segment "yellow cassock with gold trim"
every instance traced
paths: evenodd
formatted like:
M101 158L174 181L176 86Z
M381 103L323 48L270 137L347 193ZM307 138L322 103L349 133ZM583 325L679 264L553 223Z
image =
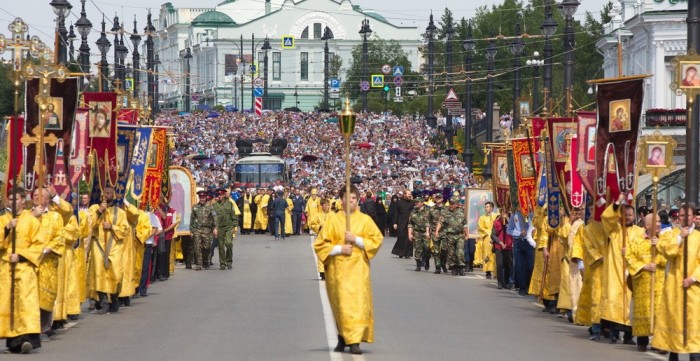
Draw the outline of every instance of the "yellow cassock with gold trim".
M90 262L88 270L88 288L90 291L101 292L109 294L114 294L118 292L123 278L123 243L130 231L125 211L115 206L108 207L101 217L96 213L100 205L92 205L89 210L92 226L93 236L90 253ZM103 226L103 222L109 222L113 228L109 230L104 230Z
M50 249L51 252L44 254L40 261L39 270L39 284L40 306L42 310L52 312L57 297L58 281L58 268L59 258L63 256L65 249L63 234L64 221L61 215L55 211L48 211L40 216L39 220L41 224L42 239L44 240L44 247Z
M345 242L345 212L340 212L330 215L315 241L314 250L325 267L326 285L329 299L339 333L344 339L346 344L351 344L363 342L373 342L374 325L369 261L377 254L383 240L383 236L372 219L358 210L351 215L350 226L350 231L355 235L363 238L364 249L354 246L352 254L348 256L344 255L330 256L334 246L342 246Z

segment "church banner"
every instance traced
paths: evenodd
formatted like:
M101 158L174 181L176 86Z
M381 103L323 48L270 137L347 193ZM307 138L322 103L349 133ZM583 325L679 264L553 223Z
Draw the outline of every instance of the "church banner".
M121 108L123 109L118 109L117 114L117 123L124 123L132 125L138 125L138 110L130 108Z
M153 128L149 127L142 127L137 130L135 141L136 141L131 159L130 174L127 179L125 198L129 200L130 203L136 205L141 203L140 201L144 192L144 182L146 171L146 166L151 146L151 139L153 132Z
M546 169L547 181L546 195L547 201L547 218L549 227L556 229L560 223L560 214L561 192L557 175L557 170L555 160L555 154L551 143L545 143L545 157L546 161L543 169ZM544 196L541 193L539 197Z
M508 160L505 149L496 147L492 152L492 173L494 176L493 189L494 187L494 197L496 204L499 209L503 208L509 211L510 205L510 186L508 170Z
M612 200L617 199L620 193L624 193L629 201L634 200L635 168L636 152L639 126L642 110L644 78L639 76L630 80L624 79L597 83L597 110L598 118L596 134L596 190L595 197L598 208L604 206ZM615 173L611 180L610 173ZM613 186L612 181L617 187Z
M577 140L578 138L577 163L577 169L583 186L588 194L595 194L596 145L596 137L597 115L595 112L584 112L582 111L577 113L578 123Z
M571 188L567 188L567 192L569 193L569 197L570 203L573 208L580 208L585 206L585 200L586 196L582 181L578 171L577 171L576 167L579 163L578 154L578 136L574 135L571 139L570 146L570 155L568 167L570 171L571 183L570 181Z
M536 177L537 173L535 163L534 145L531 139L525 138L512 138L513 160L515 177L518 187L518 202L520 206L520 210L523 215L527 215L534 210L534 202L536 195Z
M119 202L123 199L126 188L126 184L130 173L130 166L132 162L132 158L136 142L138 126L123 124L117 124L117 149L116 153L117 159L117 180L115 188L116 194L116 198Z
M517 184L516 180L515 169L513 152L512 147L506 149L506 153L508 164L507 166L508 170L508 177L510 185L510 201L511 211L519 210L519 197L515 195L519 194L518 182Z
M8 163L6 169L7 185L5 189L7 195L9 195L9 190L17 184L22 182L22 170L24 157L21 139L24 131L24 117L13 118L10 121L9 126L9 130L7 146Z
M115 186L117 179L117 128L114 114L116 107L116 103L117 97L115 93L101 93L84 93L84 101L88 109L88 147L92 165L86 172L87 179L91 179L98 184L92 186L91 199L99 201L100 197L96 192L101 194L101 190L107 185Z
M78 189L80 180L81 180L88 165L87 163L88 153L88 108L78 108L76 112L71 139L71 153L68 161L69 165L69 174L71 186L72 189Z
M166 128L162 127L152 127L152 133L150 146L148 150L144 179L143 194L146 198L142 198L141 207L143 208L148 204L153 209L158 207L161 199L162 181L162 177L167 175L167 171L165 168L165 160L167 145L167 141Z
M33 79L26 81L25 102L25 127L21 142L24 147L24 185L26 190L30 192L42 186L38 184L39 170L44 167L45 185L54 185L54 177L65 177L68 173L67 165L65 161L56 168L55 163L58 152L61 159L66 154L70 154L71 137L78 98L78 78L66 78L62 83L55 79L50 80L49 92L45 111L41 113L37 101L40 89L40 79ZM68 182L63 179L59 179L60 195L65 196L69 194ZM43 159L39 159L37 144L43 140ZM43 115L44 134L40 134L41 130L40 119ZM57 146L63 147L59 153ZM64 140L59 144L58 139ZM61 186L64 182L67 186Z
M568 193L564 191L571 189L571 179L570 168L566 167L570 159L570 147L571 137L577 134L577 125L574 118L551 118L547 120L550 143L551 155L550 159L554 168L553 172L557 179L559 185L562 185L560 194L564 197L564 201L568 201Z

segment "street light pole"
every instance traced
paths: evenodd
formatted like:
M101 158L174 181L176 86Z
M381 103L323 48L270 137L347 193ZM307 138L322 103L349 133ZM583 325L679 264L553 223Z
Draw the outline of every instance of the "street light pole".
M564 89L565 93L570 90L572 90L574 77L573 71L574 69L574 57L575 35L573 27L573 17L580 3L578 0L563 0L558 6L562 14L565 18L564 40Z
M263 109L269 109L268 98L268 52L271 48L268 37L266 37L264 41L263 47L260 49L264 50L264 88L263 105Z
M147 17L147 25L144 31L146 38L146 51L147 83L147 92L149 99L153 99L155 97L153 84L154 80L154 68L155 64L154 59L154 48L153 35L155 34L156 30L152 23L152 15L149 9ZM144 103L148 105L148 100Z
M550 107L550 100L552 89L552 75L553 47L551 42L551 38L554 34L556 32L557 24L554 20L552 14L552 7L551 0L546 0L545 11L545 19L540 27L542 34L545 38L544 53L544 86L547 92L545 92L544 103L545 107Z
M85 74L90 74L90 49L88 43L88 36L92 29L92 23L87 19L85 9L85 0L81 0L81 14L80 18L76 21L76 26L81 37L81 44L79 48L79 60L81 72ZM85 76L83 76L83 86L87 87L85 84Z
M497 52L496 45L493 36L489 42L486 53L487 61L487 90L486 129L486 142L493 142L493 108L494 104L493 83L493 76L495 69L495 59ZM488 166L484 167L483 176L489 179L492 175L490 161Z
M539 94L539 86L540 68L543 64L543 61L538 59L540 53L536 51L533 54L533 59L528 59L526 62L527 65L532 67L533 71L533 105L530 111L531 114L536 114L536 113L540 107Z
M687 105L692 106L692 116L687 119L686 141L692 151L686 151L686 204L690 202L697 204L700 196L698 193L699 173L699 154L696 147L700 142L700 135L699 131L700 123L700 96L693 94L694 99L693 103ZM687 50L693 49L700 52L700 0L688 0L688 15L686 19L687 25Z
M57 18L57 27L58 41L57 56L56 60L57 64L64 64L67 60L67 48L66 46L68 33L65 24L65 19L72 9L72 5L66 0L52 0L50 3Z
M70 28L67 39L68 39L69 45L69 60L70 64L75 62L74 53L74 40L77 38L74 32L74 27L72 23L71 22Z
M368 81L368 37L371 35L372 31L369 25L369 20L365 18L362 22L362 26L360 32L363 38L362 59L362 76L361 81ZM362 106L362 112L366 114L368 105L367 102L367 91L361 90Z
M153 93L154 93L152 109L152 115L155 117L159 112L159 65L161 65L158 54L155 54L154 65L154 88Z
M324 109L329 109L329 53L328 40L334 38L330 31L329 27L325 27L323 37L320 39L325 41L324 52L324 101L323 103Z
M107 53L112 45L107 38L105 32L105 28L104 15L101 25L102 25L102 29L100 38L95 42L101 54L101 59L99 67L100 72L99 83L100 87L99 91L104 92L108 91L108 80L107 82L108 70Z
M116 80L120 78L120 63L119 58L121 50L119 39L119 34L121 30L118 16L115 16L113 22L113 26L110 31L114 34L114 42L113 40L114 48L113 58L114 60L114 68L113 85L113 89L116 89Z
M190 65L190 61L192 57L190 46L186 48L186 53L184 57L185 61L185 105L185 112L189 113L191 110L191 81L190 72L191 70Z
M472 127L472 111L471 107L472 99L472 70L473 52L476 44L472 34L472 27L470 23L468 27L468 33L467 37L463 42L463 47L465 51L465 68L466 72L465 91L465 117L464 136L463 161L470 171L472 170L473 155L471 141L472 137L471 133Z
M138 35L137 26L136 16L134 16L134 26L133 33L130 37L133 47L132 55L133 69L133 75L132 94L134 98L138 98L139 91L140 75L140 55L138 49L141 39L141 35Z
M516 36L509 46L512 54L514 55L514 80L513 103L513 119L512 126L514 130L518 127L521 114L520 113L519 101L521 94L521 77L520 70L521 64L520 57L524 49L525 45L521 37L520 24L516 24Z
M450 75L452 71L452 38L455 32L451 22L447 24L446 33L446 49L445 68L446 76L445 75L446 82L446 87L449 91L450 85ZM445 130L444 128L445 136L447 139L447 148L452 150L453 146L453 133L454 131L452 117L448 110L446 117Z
M432 127L437 127L435 116L434 118L433 105L433 83L434 49L434 32L438 29L435 25L433 19L433 15L431 11L429 20L429 24L426 29L426 34L428 37L428 99L426 119L427 124Z

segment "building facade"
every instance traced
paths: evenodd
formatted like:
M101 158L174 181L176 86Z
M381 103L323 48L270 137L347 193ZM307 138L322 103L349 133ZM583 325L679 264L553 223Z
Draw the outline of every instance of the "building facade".
M240 109L251 109L253 105L253 90L256 77L264 80L264 39L269 38L266 108L273 110L296 106L302 110L312 110L322 103L324 84L324 51L325 41L320 39L327 27L333 36L328 42L330 57L341 60L334 62L341 82L352 59L351 53L354 46L361 44L363 39L359 31L363 20L368 19L372 30L372 37L396 40L406 52L414 70L420 65L419 47L422 43L420 31L415 27L396 26L375 12L361 9L349 0L267 0L227 0L211 8L175 8L169 3L163 4L154 25L158 32L155 48L160 57L160 82L159 87L161 106L167 109L183 109L185 99L186 61L184 57L189 46L191 54L190 67L191 96L194 104L234 106ZM285 38L293 38L293 48L282 43ZM370 68L369 73L376 73L380 70Z

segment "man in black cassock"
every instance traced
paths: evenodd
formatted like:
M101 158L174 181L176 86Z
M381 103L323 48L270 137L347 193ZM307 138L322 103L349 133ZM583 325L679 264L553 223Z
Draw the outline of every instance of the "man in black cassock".
M408 228L409 218L414 205L410 191L405 190L398 202L396 215L392 226L397 232L397 240L392 250L392 254L397 255L401 258L410 258L413 254L413 246L408 237Z

